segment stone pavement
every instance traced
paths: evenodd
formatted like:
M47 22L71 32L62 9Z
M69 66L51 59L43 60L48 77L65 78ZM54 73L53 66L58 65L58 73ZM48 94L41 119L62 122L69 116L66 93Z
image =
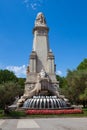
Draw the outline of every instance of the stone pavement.
M0 119L0 130L87 130L87 118L46 118L48 119L44 118L39 119L41 118L37 119Z

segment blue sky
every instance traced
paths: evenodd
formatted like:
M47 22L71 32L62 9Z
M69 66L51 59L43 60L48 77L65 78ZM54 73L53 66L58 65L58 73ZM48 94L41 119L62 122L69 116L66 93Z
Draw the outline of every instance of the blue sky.
M50 47L52 50L55 56L55 62L57 66L57 71L61 76L65 76L67 72L67 69L71 69L71 70L75 69L84 58L87 58L87 0L0 0L0 69L6 69L13 70L17 76L25 76L25 71L26 67L29 62L29 56L32 50L32 46L33 38L32 30L34 26L34 22L37 14L39 12L43 12L46 18L47 24L48 25L50 29L49 36Z

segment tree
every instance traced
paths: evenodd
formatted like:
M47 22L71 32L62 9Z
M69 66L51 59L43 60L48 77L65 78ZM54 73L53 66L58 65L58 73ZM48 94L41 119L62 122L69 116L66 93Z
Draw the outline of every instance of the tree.
M58 75L56 75L57 81L59 81L59 85L61 89L62 88L67 84L66 78L64 77L62 77Z
M77 70L86 70L87 72L87 59L85 59L77 66Z
M10 81L12 81L17 82L18 80L16 76L15 77L14 73L8 70L0 70L0 84Z
M63 77L57 76L57 80L59 81L61 90L61 93L65 95L71 102L72 103L76 104L81 103L85 106L87 105L87 59L84 59L77 67L76 69L71 71L72 70L68 70L67 76L65 77Z
M6 103L7 104L9 105L14 103L12 102L14 101L16 96L20 96L23 95L24 91L25 78L17 78L14 73L8 70L0 70L0 107L4 107Z
M76 104L81 103L80 100L80 95L84 93L84 91L87 87L87 71L83 70L74 70L72 71L68 70L68 73L66 78L68 85L68 90L67 88L68 93L67 93L69 98L71 102Z
M21 89L19 88L21 88L19 84L16 82L17 83L11 82L5 82L7 83L0 84L0 107L4 108L4 107L7 103L9 105L13 104L14 101L16 96L17 96L21 93Z
M83 94L82 93L79 97L84 107L87 107L87 88L86 88Z
M67 95L67 82L66 77L62 77L58 75L56 75L57 81L59 81L60 93L61 94L65 95L66 97Z
M20 84L24 89L25 81L27 79L24 78L18 78L18 84Z

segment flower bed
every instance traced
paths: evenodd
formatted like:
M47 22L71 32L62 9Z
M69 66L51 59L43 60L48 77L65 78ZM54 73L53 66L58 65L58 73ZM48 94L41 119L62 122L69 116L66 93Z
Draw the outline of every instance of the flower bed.
M82 115L83 111L80 109L70 109L56 110L46 110L48 109L42 110L37 110L31 109L33 110L26 110L26 114L33 115L38 115L42 114L49 115L54 114L52 115L56 114L54 115L63 114L80 114L81 113Z

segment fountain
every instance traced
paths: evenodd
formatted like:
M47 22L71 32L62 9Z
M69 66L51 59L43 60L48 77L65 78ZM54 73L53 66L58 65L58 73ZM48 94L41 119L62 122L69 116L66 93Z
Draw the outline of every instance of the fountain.
M27 75L25 84L25 88L24 95L18 100L17 105L18 108L23 107L21 108L34 109L59 109L68 108L68 102L64 100L66 99L62 97L61 96L59 93L59 83L56 78L56 71L55 58L53 54L51 49L50 49L48 37L49 28L47 27L46 20L42 12L38 13L35 22L35 26L33 30L34 38L33 43L33 47L32 52L30 56L30 60L29 65L27 68Z
M56 97L58 96L33 96L35 97L26 100L23 105L24 108L33 109L63 109L64 107L64 109L68 107L63 99L59 98Z

